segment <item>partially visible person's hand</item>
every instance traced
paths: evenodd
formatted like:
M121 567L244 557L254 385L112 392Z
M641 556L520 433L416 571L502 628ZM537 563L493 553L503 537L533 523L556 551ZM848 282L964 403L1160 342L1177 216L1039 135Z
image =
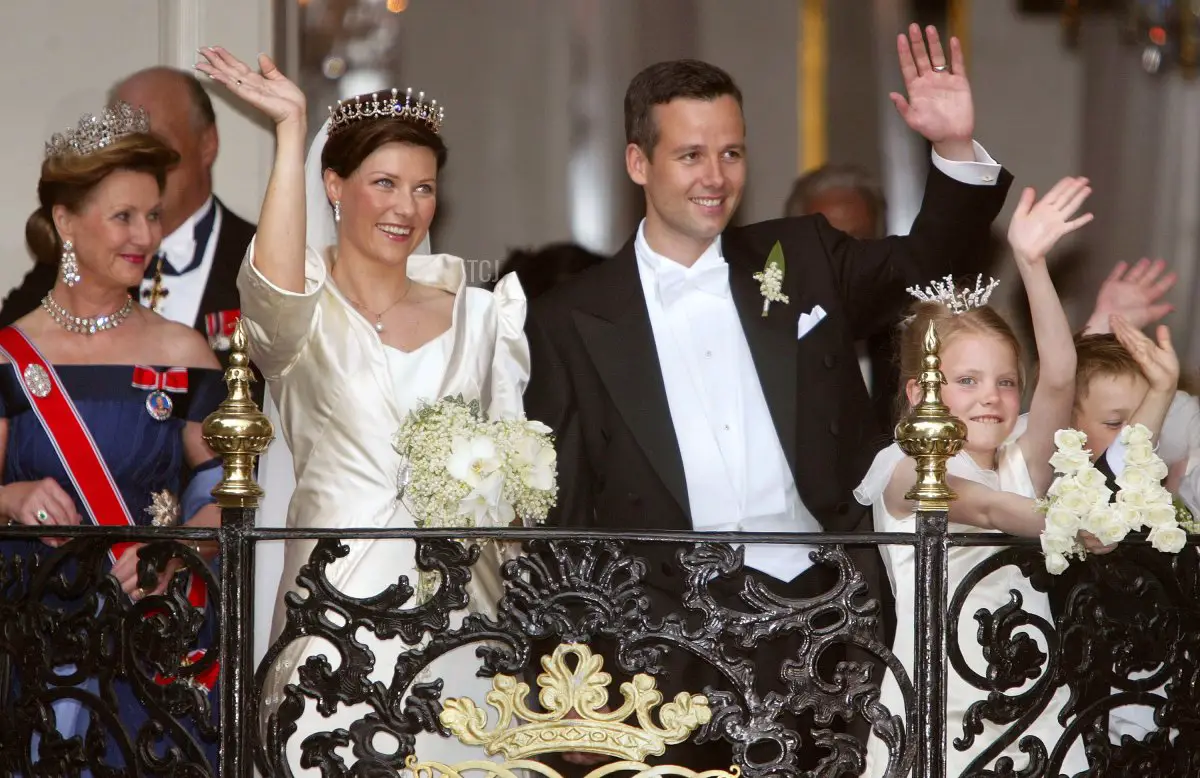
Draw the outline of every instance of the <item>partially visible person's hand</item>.
M1091 334L1106 334L1111 332L1110 320L1113 315L1121 316L1137 329L1141 330L1160 320L1175 309L1172 304L1162 301L1163 296L1174 286L1178 278L1174 271L1164 273L1168 266L1162 259L1151 260L1143 258L1131 266L1126 261L1119 262L1102 284L1093 310L1084 331Z
M1088 553L1096 555L1101 555L1110 553L1117 548L1119 544L1106 545L1089 532L1081 531L1078 536L1084 547Z
M111 569L111 573L117 580L124 592L130 595L133 600L139 600L146 596L158 595L165 591L167 586L176 572L182 568L183 564L179 559L170 559L163 573L159 575L158 583L153 589L147 590L140 587L137 580L138 553L146 544L140 543L134 543L127 547Z
M1035 201L1036 194L1032 188L1024 189L1011 219L1008 231L1008 240L1018 261L1026 263L1044 262L1047 255L1061 238L1092 221L1093 215L1089 213L1075 216L1092 191L1085 177L1065 177L1059 181L1039 200Z
M1150 385L1151 389L1161 393L1174 392L1178 384L1180 365L1171 341L1169 327L1160 324L1156 330L1156 340L1152 340L1122 317L1113 315L1111 322L1113 332L1118 340L1129 352L1138 364Z
M0 488L0 515L12 522L32 526L75 526L81 524L82 518L73 501L55 479L47 477L36 481L15 482ZM67 540L59 538L41 537L42 542L53 547L61 546Z

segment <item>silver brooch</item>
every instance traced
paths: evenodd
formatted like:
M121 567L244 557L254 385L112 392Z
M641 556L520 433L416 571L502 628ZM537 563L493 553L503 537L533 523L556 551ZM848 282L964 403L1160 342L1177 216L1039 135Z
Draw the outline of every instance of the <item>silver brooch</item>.
M29 364L23 372L23 378L25 383L31 394L40 399L47 397L50 393L52 386L48 373L40 364Z
M173 526L178 522L180 511L180 506L175 496L169 490L164 490L152 494L152 504L144 510L152 517L151 525L158 527Z

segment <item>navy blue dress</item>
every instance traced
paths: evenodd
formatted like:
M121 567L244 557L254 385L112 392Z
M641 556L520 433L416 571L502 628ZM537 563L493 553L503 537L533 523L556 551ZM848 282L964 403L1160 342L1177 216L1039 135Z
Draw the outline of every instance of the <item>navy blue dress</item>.
M156 493L167 491L182 501L190 471L184 453L183 431L188 421L200 422L215 409L225 395L221 371L214 369L188 369L187 391L169 394L173 405L169 418L157 420L147 411L148 390L134 387L134 366L100 365L65 365L54 368L95 442L136 525L151 525L153 518L148 511ZM131 685L129 677L109 671L107 678L83 677L72 660L93 654L81 664L94 666L96 646L65 648L62 640L46 635L46 653L54 646L62 653L40 664L70 681L40 679L41 689L66 689L62 698L54 702L55 728L64 738L83 734L91 718L86 701L96 695L115 703L128 741L119 735L108 737L106 764L119 769L127 764L130 749L138 750L137 735L146 721L145 688L167 692L170 684L149 669ZM85 523L92 523L52 443L26 398L14 365L0 366L0 415L8 420L7 446L3 472L3 484L53 478L73 500ZM188 763L207 758L212 774L216 775L218 743L199 734L194 714L179 715L180 728L152 740L154 752L161 756L178 747ZM89 612L81 611L82 606L103 613L106 603L72 596L69 588L46 594L41 601L76 617L80 635L89 634ZM5 568L11 569L13 556L46 559L57 552L39 541L9 540L0 543ZM126 630L124 636L102 636L103 651L120 651L124 639L136 655L140 647L138 636ZM206 648L212 644L216 614L210 604L195 645L188 648ZM33 760L52 759L56 735L34 735ZM215 729L217 688L207 693L209 727ZM70 560L53 568L70 580L79 570ZM13 667L14 690L21 688L21 668ZM215 459L203 468L220 466ZM171 698L153 695L160 703ZM191 516L180 515L181 524Z

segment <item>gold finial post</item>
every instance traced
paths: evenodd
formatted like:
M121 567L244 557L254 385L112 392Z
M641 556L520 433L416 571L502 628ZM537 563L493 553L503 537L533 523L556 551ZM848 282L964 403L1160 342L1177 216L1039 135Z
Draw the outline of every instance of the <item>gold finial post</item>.
M256 461L274 438L273 425L253 401L250 391L250 384L254 379L246 350L247 340L240 320L232 333L229 365L225 373L225 382L228 388L227 397L213 413L205 419L202 428L204 438L210 447L223 458L224 472L222 480L212 491L217 503L221 508L257 508L264 491L254 480L254 469Z
M917 460L917 482L905 497L916 502L916 511L948 511L950 502L957 497L946 483L946 462L959 452L966 438L966 427L962 421L950 414L948 407L941 401L940 388L946 379L940 369L939 342L934 323L930 322L924 341L923 371L919 380L922 391L922 399L896 427L895 433L898 444L905 453Z

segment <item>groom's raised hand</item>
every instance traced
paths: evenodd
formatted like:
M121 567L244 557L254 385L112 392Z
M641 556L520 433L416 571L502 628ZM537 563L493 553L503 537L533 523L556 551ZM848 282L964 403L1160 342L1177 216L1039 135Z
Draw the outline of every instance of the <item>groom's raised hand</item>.
M897 35L899 62L907 96L892 91L889 96L907 125L931 142L939 155L948 160L975 162L973 142L974 120L973 102L960 44L957 38L951 37L949 62L944 51L936 28L928 26L923 37L919 25L912 23L907 35Z

